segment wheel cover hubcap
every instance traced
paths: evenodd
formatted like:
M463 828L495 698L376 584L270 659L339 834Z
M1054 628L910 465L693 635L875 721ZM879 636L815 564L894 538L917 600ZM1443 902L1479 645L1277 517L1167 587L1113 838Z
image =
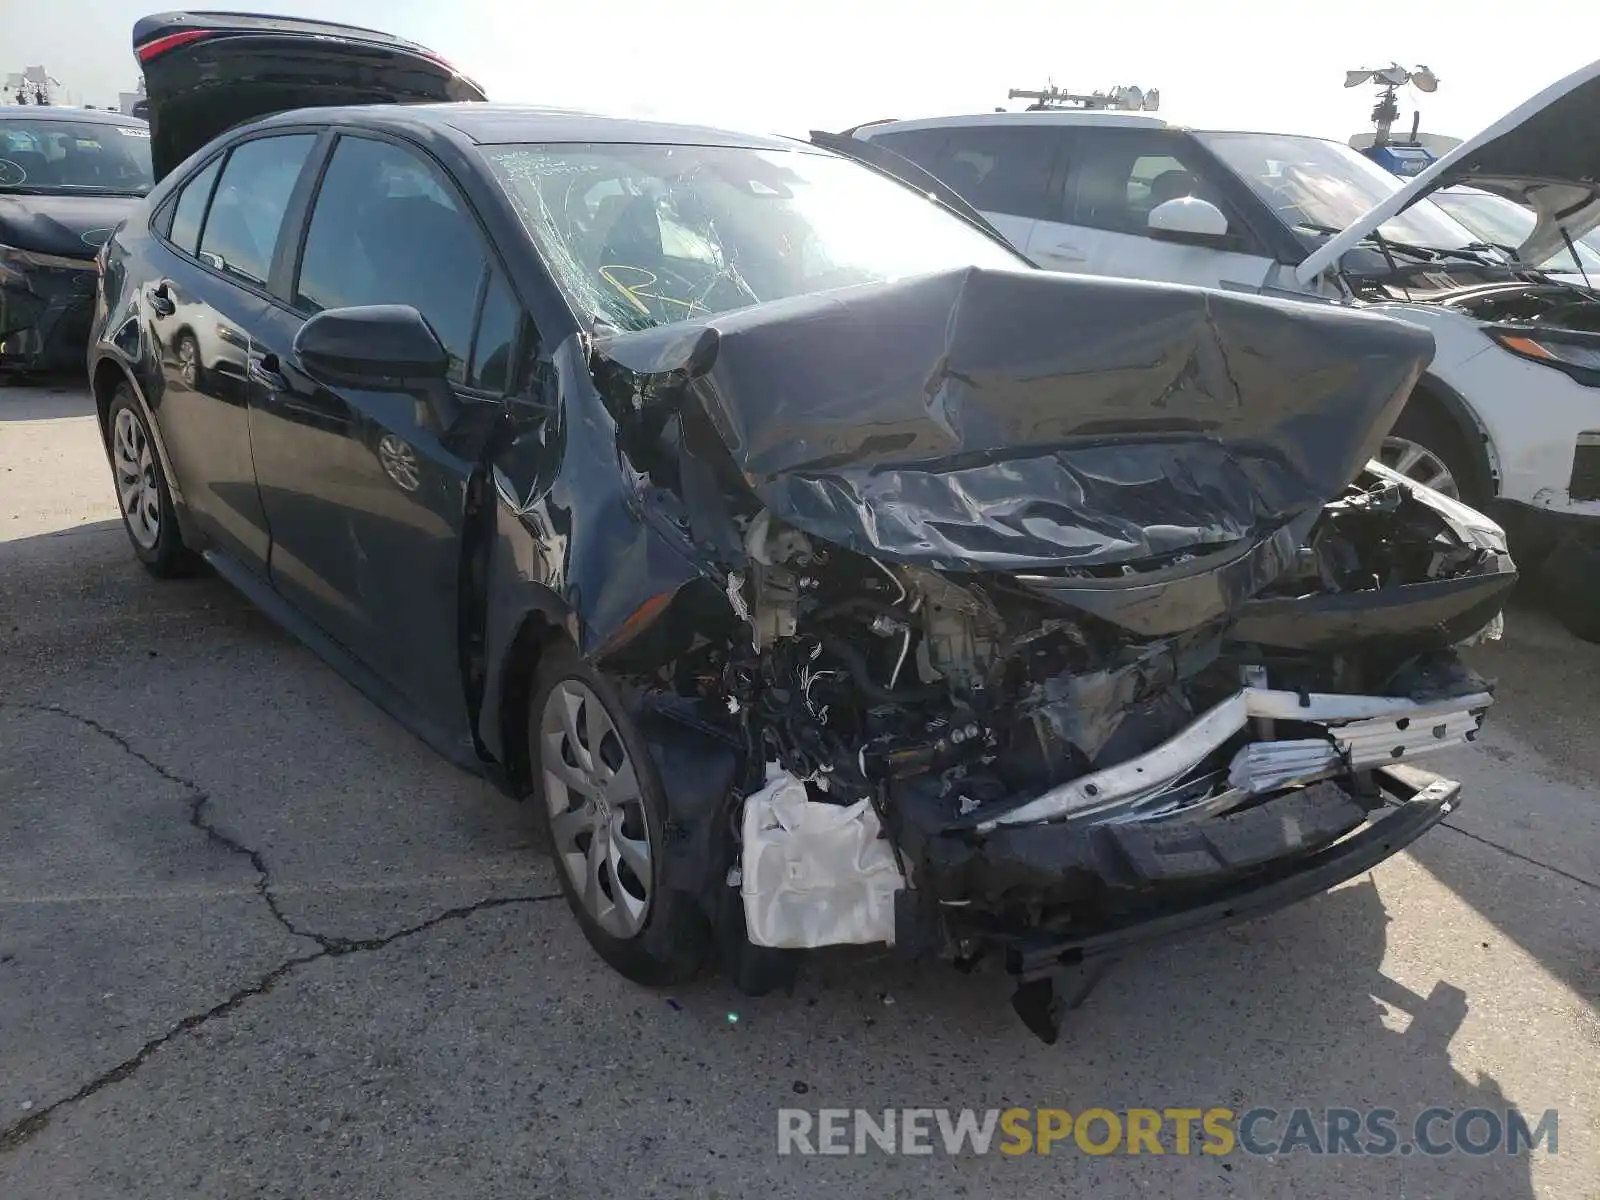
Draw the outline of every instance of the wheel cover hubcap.
M1379 457L1382 463L1409 479L1440 492L1454 499L1460 499L1459 485L1452 472L1439 455L1420 444L1405 438L1391 435L1385 439Z
M153 549L160 536L161 510L160 495L152 449L143 425L130 408L119 409L114 423L112 457L120 506L134 540L144 549Z
M613 721L596 693L579 679L558 682L545 703L539 727L541 772L556 854L589 916L606 932L618 938L631 938L641 930L649 913L653 884L653 848L637 772Z

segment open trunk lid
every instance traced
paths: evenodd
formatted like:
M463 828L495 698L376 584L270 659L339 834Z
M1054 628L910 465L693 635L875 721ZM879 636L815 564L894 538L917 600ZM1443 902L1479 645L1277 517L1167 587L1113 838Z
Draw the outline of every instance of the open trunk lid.
M1541 263L1566 247L1566 236L1576 240L1600 225L1600 145L1589 133L1600 120L1600 61L1596 61L1552 85L1447 154L1341 232L1330 238L1298 266L1296 276L1303 284L1314 279L1386 221L1437 190L1456 185L1470 185L1531 207L1539 219L1516 253L1522 262Z
M295 108L346 105L485 100L483 90L425 47L373 30L318 21L249 14L213 12L177 12L144 17L133 26L133 47L145 75L154 173L158 180L214 137L240 123Z

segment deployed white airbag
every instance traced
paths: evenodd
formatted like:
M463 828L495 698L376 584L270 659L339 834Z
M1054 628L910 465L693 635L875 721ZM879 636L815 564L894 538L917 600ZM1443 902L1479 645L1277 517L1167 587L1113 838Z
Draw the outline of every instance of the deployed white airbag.
M894 894L906 884L869 799L847 806L811 802L801 780L769 763L766 787L747 798L744 808L741 891L749 941L760 946L795 949L841 944L893 943L894 934Z

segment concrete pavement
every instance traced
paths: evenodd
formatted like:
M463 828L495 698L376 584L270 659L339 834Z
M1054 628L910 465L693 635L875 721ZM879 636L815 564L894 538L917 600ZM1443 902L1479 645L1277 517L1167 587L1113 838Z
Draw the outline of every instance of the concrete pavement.
M128 552L87 399L79 392L4 388L0 403L0 1197L341 1196L963 1196L1408 1197L1600 1200L1600 1018L1600 753L1593 744L1600 648L1577 643L1534 611L1513 611L1507 641L1478 655L1502 687L1483 745L1448 764L1466 782L1465 806L1406 855L1298 909L1119 963L1053 1048L1035 1042L1009 1012L1004 977L904 965L883 954L834 955L804 974L796 994L748 1001L714 976L670 996L631 987L602 966L580 938L520 807L440 761L214 578L158 584ZM1525 1157L1085 1156L778 1157L777 1109L932 1107L1348 1107L1560 1109L1559 1153Z

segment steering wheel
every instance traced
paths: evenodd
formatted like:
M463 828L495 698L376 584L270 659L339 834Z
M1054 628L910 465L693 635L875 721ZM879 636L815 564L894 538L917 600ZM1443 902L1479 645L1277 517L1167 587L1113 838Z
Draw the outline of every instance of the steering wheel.
M19 186L27 180L27 173L20 165L9 159L0 158L0 186Z

